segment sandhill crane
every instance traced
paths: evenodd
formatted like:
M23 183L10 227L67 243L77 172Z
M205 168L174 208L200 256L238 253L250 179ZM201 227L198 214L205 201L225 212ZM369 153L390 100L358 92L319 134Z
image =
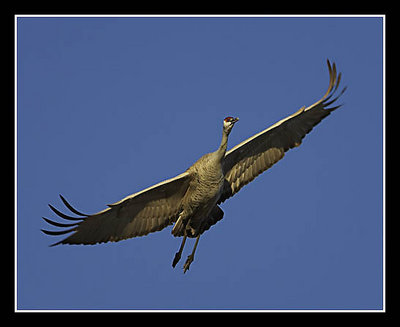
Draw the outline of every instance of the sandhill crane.
M335 63L331 64L327 61L330 78L328 90L321 99L307 108L303 107L293 114L251 137L227 151L228 137L238 118L226 117L223 121L222 141L216 151L203 156L184 172L177 176L130 195L95 214L84 214L74 208L60 195L61 200L70 211L79 217L68 216L49 204L53 212L62 218L75 222L69 224L59 223L43 217L47 223L65 229L57 231L41 230L48 235L60 235L73 232L69 237L51 245L64 244L92 244L118 241L144 235L161 230L173 223L172 234L177 237L183 237L180 247L171 264L174 268L180 259L187 237L196 239L194 246L183 267L185 273L194 259L200 235L222 219L224 213L219 205L235 194L244 186L281 159L287 150L300 145L303 138L324 118L342 105L327 108L343 94L345 87L335 98L331 99L340 84L341 72L337 75Z

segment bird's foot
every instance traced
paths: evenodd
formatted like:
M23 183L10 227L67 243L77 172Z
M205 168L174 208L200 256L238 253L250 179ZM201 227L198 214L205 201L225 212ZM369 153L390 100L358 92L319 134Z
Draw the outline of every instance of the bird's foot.
M194 255L190 254L192 255L189 255L183 267L184 271L185 274L188 269L189 271L190 265L194 260Z
M181 257L181 252L177 252L175 255L174 259L173 260L172 267L174 268L179 261Z

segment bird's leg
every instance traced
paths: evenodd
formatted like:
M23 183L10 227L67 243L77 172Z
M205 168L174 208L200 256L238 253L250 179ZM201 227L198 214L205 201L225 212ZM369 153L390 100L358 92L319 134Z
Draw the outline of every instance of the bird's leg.
M187 236L185 235L183 238L183 239L178 252L176 253L173 261L172 265L174 268L179 261L181 257L182 252L186 241Z
M194 260L194 256L199 240L200 236L201 235L197 236L195 244L192 252L188 257L183 267L184 271L184 273L189 269L190 265Z

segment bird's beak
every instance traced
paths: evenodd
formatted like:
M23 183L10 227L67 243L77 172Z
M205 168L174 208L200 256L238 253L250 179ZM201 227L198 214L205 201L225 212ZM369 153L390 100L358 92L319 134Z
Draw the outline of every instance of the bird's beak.
M239 121L239 118L237 117L233 119L235 120L232 122L237 123L235 122Z

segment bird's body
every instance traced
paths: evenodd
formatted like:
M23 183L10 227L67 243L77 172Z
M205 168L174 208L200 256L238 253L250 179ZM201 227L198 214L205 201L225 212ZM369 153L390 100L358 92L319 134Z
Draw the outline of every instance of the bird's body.
M227 151L228 137L238 118L228 117L224 119L221 144L216 151L204 155L183 173L175 177L133 194L113 204L108 205L106 209L95 214L87 215L76 210L60 195L63 202L69 210L80 217L67 216L49 205L56 214L65 219L75 221L70 224L58 223L44 217L45 221L55 226L69 229L58 231L43 230L46 234L57 235L73 232L70 236L54 244L93 244L130 238L161 230L169 225L174 224L172 235L183 237L182 243L173 261L174 267L179 260L187 237L196 238L193 251L184 265L185 273L194 259L194 254L201 234L223 218L223 211L218 205L235 194L244 186L281 159L287 150L300 145L303 138L317 124L339 106L328 108L344 91L345 87L335 99L331 100L339 85L341 74L337 75L334 63L332 68L328 60L330 81L328 90L322 99L307 108L303 107L292 115L253 136Z
M181 209L177 222L172 230L173 236L184 236L185 232L190 237L198 236L202 231L203 224L207 219L210 213L216 205L219 198L222 192L224 177L222 171L222 167L221 162L217 160L213 152L202 157L192 166L187 171L192 178L187 191L182 200ZM186 230L184 227L186 224Z

